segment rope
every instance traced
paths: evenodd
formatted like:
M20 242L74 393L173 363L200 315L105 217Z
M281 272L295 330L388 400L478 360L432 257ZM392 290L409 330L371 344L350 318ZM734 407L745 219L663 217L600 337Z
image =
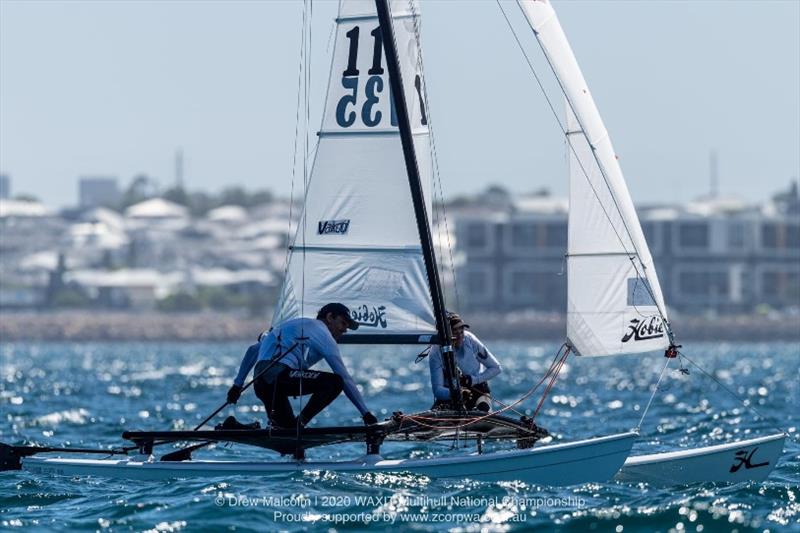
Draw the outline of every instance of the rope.
M545 389L539 402L531 418L535 421L536 417L544 403L546 398L554 385L557 378L567 358L571 351L571 347L565 344L566 348L563 355L559 360L552 375L550 382Z
M662 369L658 379L653 388L653 391L651 395L643 413L638 423L634 429L638 432L653 401L655 396L659 390L659 386L665 374L665 372L672 359L668 357L664 366Z
M524 416L528 416L523 413L513 408L513 406L503 403L503 402L492 397L491 400L507 410L514 412L516 414L521 417Z
M401 419L408 419L424 427L443 430L457 430L472 425L492 416L498 415L510 410L519 413L513 408L527 399L542 385L547 378L552 376L551 382L540 403L544 402L544 398L554 382L556 369L559 371L565 359L570 352L570 348L564 343L557 352L548 370L542 378L527 392L515 402L509 405L502 404L502 402L495 400L499 403L505 406L501 409L477 418L443 418L426 416L410 415L402 415ZM464 421L464 423L451 426L444 426L425 423L428 422L449 422L451 421ZM566 348L566 350L562 356L562 351Z

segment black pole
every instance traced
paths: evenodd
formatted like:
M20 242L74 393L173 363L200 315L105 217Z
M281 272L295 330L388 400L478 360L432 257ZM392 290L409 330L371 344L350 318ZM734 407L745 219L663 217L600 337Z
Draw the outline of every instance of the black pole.
M394 102L407 172L423 254L439 339L443 357L444 376L450 390L451 402L460 409L463 406L453 353L451 328L444 307L443 297L423 194L403 86L402 77L397 54L391 17L387 0L376 0L376 6L389 73L389 81Z

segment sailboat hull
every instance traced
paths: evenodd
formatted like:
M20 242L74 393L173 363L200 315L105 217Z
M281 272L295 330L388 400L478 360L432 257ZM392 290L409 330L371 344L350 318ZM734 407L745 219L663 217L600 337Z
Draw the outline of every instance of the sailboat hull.
M746 481L763 481L774 468L782 453L786 434L774 435L724 444L678 451L629 457L615 478L621 481L638 483L642 482L662 486L677 485L704 482L721 482L736 483Z
M531 449L443 458L387 460L374 455L352 461L330 462L295 461L267 462L220 461L188 461L178 462L144 461L134 459L108 460L27 457L22 460L22 469L36 473L75 476L97 476L113 478L140 479L203 478L238 476L263 476L321 471L349 473L408 473L436 478L471 479L486 481L522 481L527 483L554 486L607 481L613 477L627 458L638 435L632 432L566 443L544 446Z

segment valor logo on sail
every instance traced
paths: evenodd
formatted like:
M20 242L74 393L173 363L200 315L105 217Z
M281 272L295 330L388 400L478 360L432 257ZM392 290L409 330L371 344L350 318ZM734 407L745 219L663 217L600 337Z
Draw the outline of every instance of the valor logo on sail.
M360 326L369 327L374 327L387 328L387 323L385 313L386 309L385 306L380 306L371 308L366 305L362 305L351 309L351 316Z
M660 316L653 316L645 319L633 318L628 326L628 330L621 340L624 343L632 339L636 341L648 340L663 337L664 335L664 326Z
M347 233L349 228L350 219L344 219L340 220L336 220L318 221L318 234L323 235L334 234L343 235Z

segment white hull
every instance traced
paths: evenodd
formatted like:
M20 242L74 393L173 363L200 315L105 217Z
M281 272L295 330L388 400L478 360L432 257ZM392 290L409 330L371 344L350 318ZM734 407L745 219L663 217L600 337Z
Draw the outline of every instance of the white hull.
M735 483L745 481L763 481L774 468L783 451L785 434L777 434L768 436L724 444L678 451L629 457L615 479L627 482L644 482L660 486L686 484L702 482L724 482Z
M319 470L349 473L409 473L437 478L467 478L485 481L510 481L514 480L543 485L570 485L591 482L603 482L611 479L627 458L638 435L633 432L523 450L417 460L412 459L386 460L376 456L351 461L331 462L304 462L292 461L270 462L214 461L161 462L130 459L114 460L47 458L28 457L22 460L22 469L36 473L76 476L88 475L117 478L150 479L230 477L239 475L252 476L299 473Z

